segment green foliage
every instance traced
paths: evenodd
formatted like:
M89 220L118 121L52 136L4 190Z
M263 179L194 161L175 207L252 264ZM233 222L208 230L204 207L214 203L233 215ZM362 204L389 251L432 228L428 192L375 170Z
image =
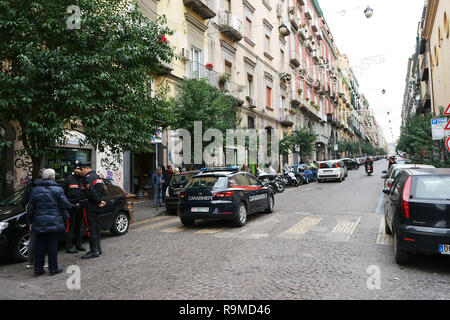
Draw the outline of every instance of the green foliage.
M170 124L170 106L163 98L164 92L159 92L153 97L150 85L153 75L159 72L161 62L169 63L173 57L173 51L163 37L172 33L166 26L164 18L152 23L140 13L138 6L130 7L130 2L123 0L78 0L74 3L81 8L81 29L69 29L67 23L72 13L67 13L67 8L75 2L64 0L29 1L0 0L0 61L6 61L0 73L0 118L19 123L25 150L32 158L34 165L57 143L64 143L64 131L69 128L83 131L87 139L82 143L90 143L101 150L109 146L114 151L124 150L143 151L148 150L149 142L155 128Z
M300 145L300 152L297 153L302 157L311 155L315 150L315 143L317 138L317 134L313 133L315 132L310 129L306 127L296 131L293 131L291 135L288 135L281 139L280 144L279 150L281 155L289 155L289 152L296 153L295 148L296 145Z
M238 102L236 98L225 94L217 88L210 85L205 79L197 80L193 79L189 80L185 79L182 83L175 102L174 113L174 121L171 127L173 130L180 129L186 129L191 133L191 137L194 138L194 121L202 121L202 135L209 129L216 129L221 131L224 135L224 142L227 129L235 129L240 125L240 120L237 115L238 107ZM194 143L192 138L192 144Z
M445 147L445 140L435 141L432 140L431 121L432 118L440 118L444 115L434 116L431 113L424 116L413 116L406 121L405 127L402 128L401 135L396 149L403 152L406 152L414 163L429 164L438 167L450 167L450 159L449 154Z

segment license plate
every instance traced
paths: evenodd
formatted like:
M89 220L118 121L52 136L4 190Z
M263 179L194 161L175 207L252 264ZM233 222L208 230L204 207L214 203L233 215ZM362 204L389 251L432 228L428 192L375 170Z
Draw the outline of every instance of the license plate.
M208 207L204 208L199 208L193 207L192 209L191 207L191 212L194 213L209 213L209 209Z
M439 245L439 250L441 254L446 255L450 255L450 245L442 244Z

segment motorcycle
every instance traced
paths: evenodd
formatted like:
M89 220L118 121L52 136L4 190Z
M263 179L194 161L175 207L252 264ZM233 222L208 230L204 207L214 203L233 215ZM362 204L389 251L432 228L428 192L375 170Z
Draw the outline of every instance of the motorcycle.
M373 174L373 166L370 164L366 166L366 173L369 177L370 176Z
M299 181L296 176L296 174L288 167L290 166L285 165L284 168L284 176L288 183L287 185L295 187L297 187L300 185Z
M265 167L264 170L263 170L259 168L257 170L257 176L260 180L269 185L271 189L274 194L278 193L282 193L285 191L285 187L284 187L280 177L278 175L275 170L271 167Z

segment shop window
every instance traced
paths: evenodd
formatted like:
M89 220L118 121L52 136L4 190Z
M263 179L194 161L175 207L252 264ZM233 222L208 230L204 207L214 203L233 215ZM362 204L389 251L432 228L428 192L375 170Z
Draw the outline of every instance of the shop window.
M47 157L46 168L51 168L55 170L56 174L56 180L64 179L73 172L73 163L76 159L81 162L91 162L91 150L85 149L59 148L55 150L52 154Z

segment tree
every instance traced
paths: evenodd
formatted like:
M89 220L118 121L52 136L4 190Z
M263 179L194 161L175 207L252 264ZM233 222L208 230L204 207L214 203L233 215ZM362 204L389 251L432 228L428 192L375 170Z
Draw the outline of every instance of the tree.
M148 151L150 138L156 128L167 125L171 118L170 107L159 92L154 97L151 88L152 76L159 72L161 63L169 63L173 57L173 52L165 36L172 33L165 25L164 17L152 23L140 13L138 6L131 6L128 0L79 0L75 2L80 9L79 29L77 25L77 13L67 9L74 2L63 0L22 1L0 0L0 59L3 63L0 75L0 118L18 123L20 136L23 142L23 153L27 153L33 161L33 176L38 172L44 155L51 153L53 146L66 143L65 132L69 129L82 131L87 138L79 144L91 144L101 151L108 147L114 152L122 150Z
M415 163L420 163L433 165L437 167L450 167L450 158L446 149L445 146L444 140L436 141L432 141L431 119L435 117L438 118L444 117L443 114L434 117L432 114L427 114L423 116L414 116L409 118L402 129L399 141L397 145L396 149L407 153L410 159Z
M315 132L310 129L306 127L299 130L293 131L291 135L285 136L280 142L280 155L289 155L290 152L294 153L298 153L301 158L306 157L311 155L315 150L315 143L317 138L317 134L313 133ZM300 152L295 151L296 145L300 145Z
M221 131L224 135L223 137L225 142L226 132L229 129L235 129L241 124L237 114L238 108L238 102L236 98L225 94L217 88L212 86L204 79L197 80L193 79L188 80L186 78L182 83L175 102L174 113L174 122L170 129L176 130L179 129L185 129L194 137L194 121L202 121L202 135L209 129L216 129ZM191 141L192 148L194 143L194 138Z

